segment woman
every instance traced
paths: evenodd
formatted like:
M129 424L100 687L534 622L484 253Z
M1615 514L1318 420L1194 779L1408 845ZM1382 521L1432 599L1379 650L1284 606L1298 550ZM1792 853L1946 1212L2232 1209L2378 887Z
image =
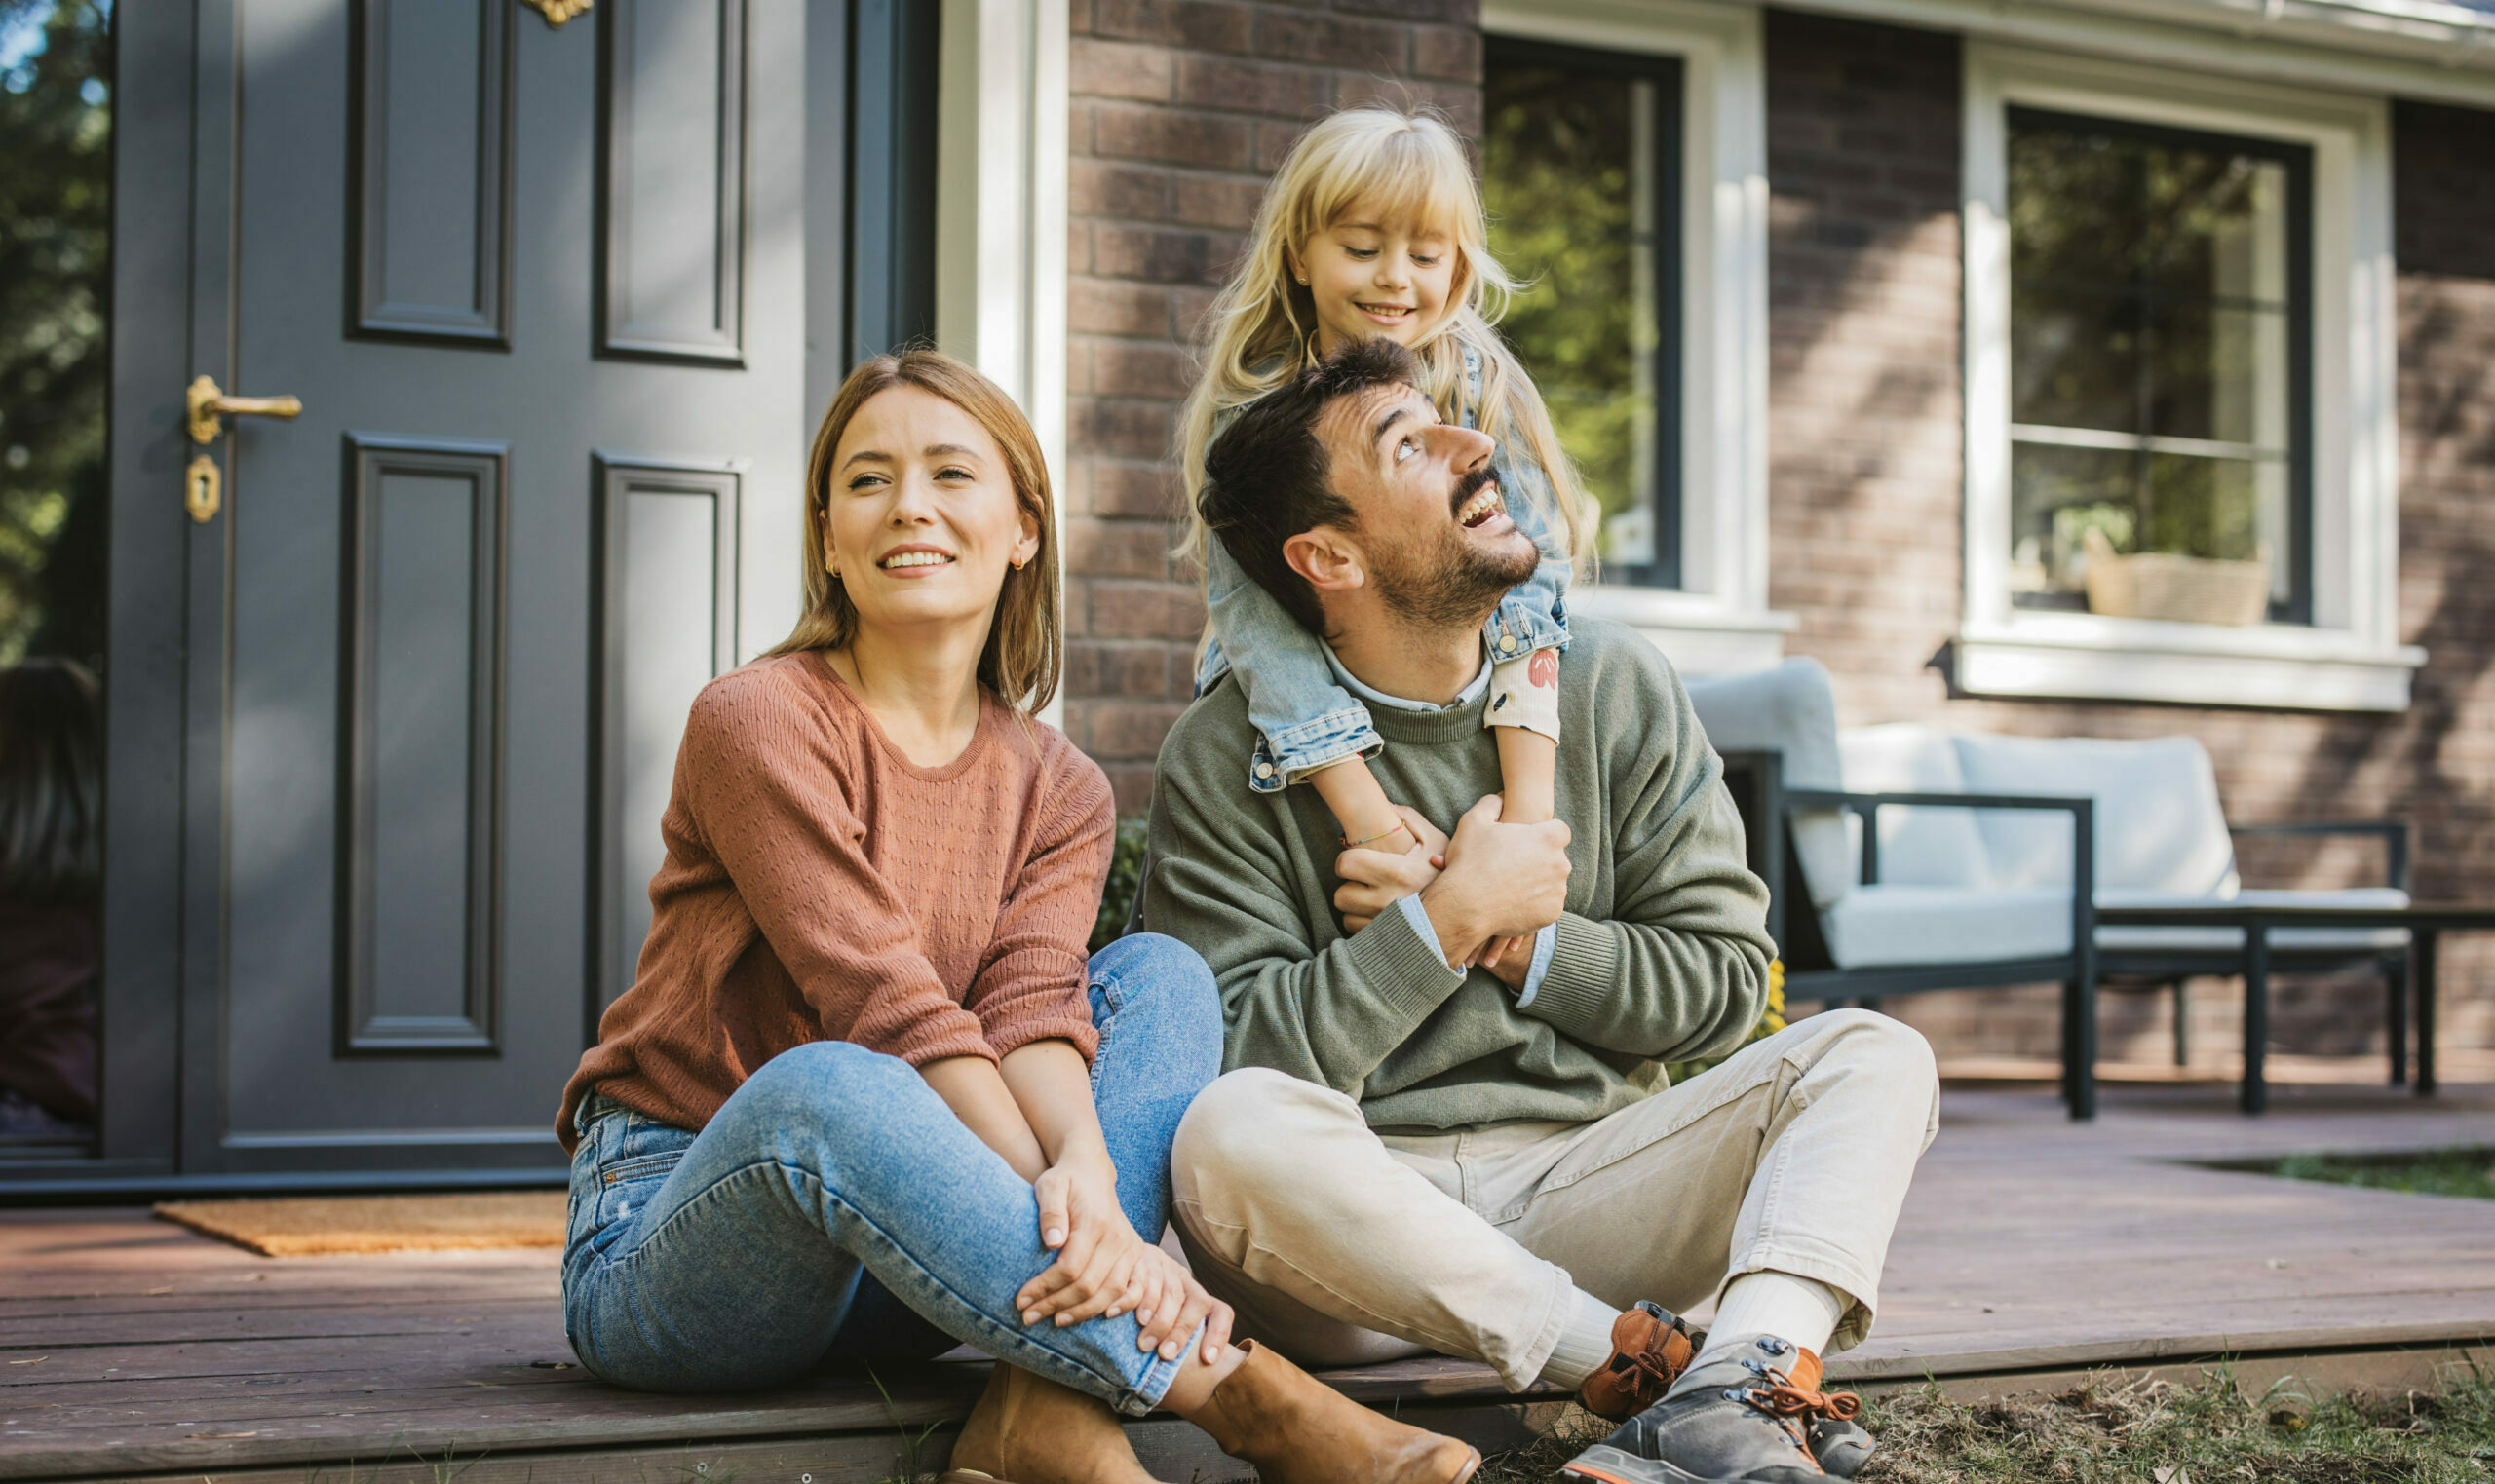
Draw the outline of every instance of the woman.
M747 1389L787 1381L825 1360L922 1359L967 1341L1002 1361L954 1448L952 1478L1004 1477L1027 1484L1144 1480L1114 1414L1175 1410L1273 1479L1307 1484L1456 1484L1478 1465L1471 1449L1361 1410L1253 1343L1229 1344L1230 1313L1155 1244L1166 1224L1169 1146L1181 1113L1219 1069L1221 1019L1209 974L1192 952L1168 938L1130 936L1084 963L1115 823L1106 778L1057 732L1029 718L1057 683L1056 566L1046 470L1031 429L1000 390L959 361L919 350L863 363L837 394L816 438L806 479L806 610L787 642L704 690L691 711L662 829L668 846L636 985L612 1007L565 1092L558 1130L575 1153L563 1283L568 1334L585 1366L617 1384L664 1389Z

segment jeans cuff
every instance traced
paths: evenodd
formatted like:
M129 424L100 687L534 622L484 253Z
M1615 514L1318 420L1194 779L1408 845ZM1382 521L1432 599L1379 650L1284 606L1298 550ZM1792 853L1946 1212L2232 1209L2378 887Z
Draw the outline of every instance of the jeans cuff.
M1322 769L1355 757L1369 758L1383 751L1383 740L1362 713L1355 712L1295 727L1274 739L1258 738L1248 774L1251 790L1261 793L1278 792Z

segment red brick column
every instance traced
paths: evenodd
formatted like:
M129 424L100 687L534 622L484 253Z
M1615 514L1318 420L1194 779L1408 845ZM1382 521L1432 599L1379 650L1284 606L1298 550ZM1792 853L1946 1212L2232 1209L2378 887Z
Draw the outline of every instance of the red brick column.
M1196 576L1170 555L1181 533L1173 444L1177 410L1196 375L1192 352L1199 321L1240 248L1268 176L1302 129L1330 109L1381 97L1436 104L1469 136L1478 128L1480 57L1477 0L1324 0L1294 4L1204 0L1076 0L1073 6L1068 395L1066 725L1071 738L1108 770L1122 814L1146 810L1158 744L1190 697L1193 650L1204 620Z

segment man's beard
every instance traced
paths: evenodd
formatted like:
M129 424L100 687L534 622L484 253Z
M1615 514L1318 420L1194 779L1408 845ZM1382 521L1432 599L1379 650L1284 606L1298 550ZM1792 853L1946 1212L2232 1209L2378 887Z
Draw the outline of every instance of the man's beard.
M1541 555L1531 542L1520 538L1508 551L1488 550L1470 541L1462 528L1450 522L1435 528L1438 534L1429 540L1369 549L1372 579L1381 601L1394 613L1418 627L1439 629L1476 628L1482 624L1509 590L1533 576ZM1492 478L1486 465L1458 482L1451 497L1451 509L1459 509Z

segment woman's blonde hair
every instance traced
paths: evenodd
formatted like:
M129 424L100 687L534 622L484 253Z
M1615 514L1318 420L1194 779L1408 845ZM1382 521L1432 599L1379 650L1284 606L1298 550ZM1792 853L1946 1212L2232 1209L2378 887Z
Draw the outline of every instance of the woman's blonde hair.
M1061 676L1060 583L1051 487L1042 450L1026 417L1007 394L974 367L932 349L915 348L864 361L850 373L830 403L814 441L806 473L803 522L803 611L793 630L769 655L846 647L856 636L859 616L841 582L825 570L825 530L836 448L851 420L871 397L900 386L918 387L961 408L993 438L1004 457L1018 508L1036 523L1040 545L1022 568L1008 568L976 677L1009 705L1026 715L1049 703Z
M1290 257L1358 206L1384 222L1405 222L1446 229L1456 242L1453 311L1412 350L1423 365L1423 390L1451 421L1470 411L1478 429L1500 442L1520 442L1551 476L1557 529L1572 559L1583 557L1589 536L1579 477L1561 446L1543 400L1494 326L1519 285L1489 253L1481 197L1458 134L1431 110L1366 106L1333 113L1304 133L1269 183L1238 268L1206 315L1207 361L1180 419L1181 462L1190 517L1184 552L1201 560L1208 530L1197 505L1213 428L1224 411L1259 398L1307 363L1318 325L1311 291L1293 279ZM1464 351L1470 348L1484 367L1479 406L1465 407Z

